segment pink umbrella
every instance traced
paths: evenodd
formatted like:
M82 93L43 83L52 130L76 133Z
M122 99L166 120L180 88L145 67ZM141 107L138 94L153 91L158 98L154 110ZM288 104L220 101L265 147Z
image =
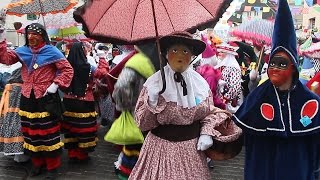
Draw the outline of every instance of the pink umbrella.
M302 55L306 56L313 59L320 59L320 42L316 43L313 44L309 47L302 51L301 50Z
M260 45L271 45L271 40L273 31L274 23L274 22L268 20L262 19L256 19L244 22L234 29L231 33L234 37L235 36L244 40L248 40Z
M160 51L159 41L159 37L167 35L177 31L194 31L201 26L214 25L222 15L232 0L215 0L214 2L210 0L111 0L97 1L89 0L86 4L79 8L74 13L74 17L76 21L82 23L87 37L104 42L119 44L138 44L150 40L156 40L157 45L163 84L163 88L160 94L164 92L166 87L165 78L163 71L163 62Z
M262 46L258 60L257 67L256 65L256 69L257 71L259 67L261 62L263 51L264 53L265 46L270 46L272 42L272 35L274 26L274 22L268 20L262 19L255 19L253 20L247 21L243 23L234 29L231 33L232 35L242 39L251 41L256 44Z
M231 0L155 0L105 0L95 1L89 0L89 2L74 13L75 20L82 23L87 36L94 39L105 42L111 42L119 44L135 44L145 40L156 39L156 37L167 35L175 31L194 31L202 25L214 25L222 15L225 10L230 4Z

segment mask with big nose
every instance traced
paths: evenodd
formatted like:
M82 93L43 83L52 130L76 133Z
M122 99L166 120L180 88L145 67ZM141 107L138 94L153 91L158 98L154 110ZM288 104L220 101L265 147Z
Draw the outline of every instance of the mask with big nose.
M177 44L172 46L168 49L167 56L168 62L171 68L176 72L182 73L183 72L188 68L191 60L192 55L193 57L191 50L185 45L181 44Z
M43 37L39 34L32 32L28 32L27 38L28 40L28 45L33 48L38 48L45 44Z

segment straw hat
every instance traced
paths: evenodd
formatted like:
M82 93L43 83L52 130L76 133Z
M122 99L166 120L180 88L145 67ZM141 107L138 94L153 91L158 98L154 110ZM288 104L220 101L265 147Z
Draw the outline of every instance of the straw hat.
M166 54L168 49L172 46L176 44L183 44L189 47L193 54L194 55L198 55L202 53L205 49L206 48L206 44L202 41L201 40L193 39L192 35L190 33L182 31L179 31L163 37L160 40L160 45L162 53L162 54Z

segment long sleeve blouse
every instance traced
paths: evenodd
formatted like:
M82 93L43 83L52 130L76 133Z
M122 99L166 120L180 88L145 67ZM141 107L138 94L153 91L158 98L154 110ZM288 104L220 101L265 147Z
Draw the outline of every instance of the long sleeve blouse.
M5 41L0 42L0 63L9 65L13 64L17 62L21 62L22 64L21 74L23 82L21 92L23 96L29 98L32 91L33 91L37 99L43 97L47 88L54 82L60 87L65 88L69 86L71 82L73 75L73 69L69 62L65 58L48 64L40 67L39 68L35 68L31 71L28 70L28 66L24 63L23 59L21 59L16 52L11 50L7 50ZM31 49L33 56L37 56L41 50L35 50Z

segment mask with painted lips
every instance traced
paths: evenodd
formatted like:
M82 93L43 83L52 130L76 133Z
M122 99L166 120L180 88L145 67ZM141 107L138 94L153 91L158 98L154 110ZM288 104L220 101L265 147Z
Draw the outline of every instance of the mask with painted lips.
M181 73L185 71L188 67L190 63L192 55L192 53L190 49L186 46L181 44L171 46L168 50L168 62L170 66L175 72L179 72Z
M292 76L292 74L294 70L294 66L292 62L288 57L280 55L275 55L270 61L269 63L268 74L269 77L271 82L277 87L278 87L286 83Z

